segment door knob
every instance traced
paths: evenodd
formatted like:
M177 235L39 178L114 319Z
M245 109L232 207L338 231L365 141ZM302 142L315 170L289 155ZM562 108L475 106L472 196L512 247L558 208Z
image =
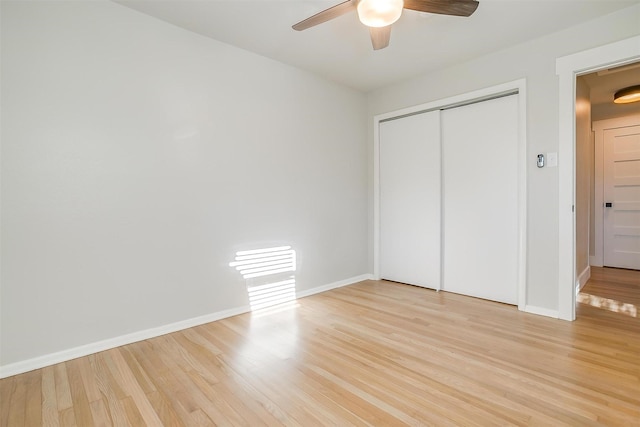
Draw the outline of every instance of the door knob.
M609 208L613 206L613 203L611 202L606 202L605 205L605 207Z

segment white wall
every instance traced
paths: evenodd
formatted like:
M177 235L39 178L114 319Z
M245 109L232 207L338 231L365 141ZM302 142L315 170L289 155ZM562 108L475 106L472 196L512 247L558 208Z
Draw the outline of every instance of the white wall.
M558 309L558 172L557 168L538 169L534 163L537 153L558 152L558 79L555 72L556 58L640 34L640 5L638 5L578 26L461 64L424 75L369 93L369 120L372 128L373 116L402 108L433 101L522 78L527 78L527 97L528 183L528 211L527 304L550 312ZM373 263L371 251L369 264Z
M174 27L110 2L2 2L2 131L2 176L1 365L12 364L51 353L248 304L244 281L229 265L236 251L289 243L298 253L296 281L300 292L367 273L367 196L366 99L362 94L322 80L310 74Z
M591 113L590 88L583 78L579 77L576 80L576 122L575 175L575 183L576 187L575 198L576 243L575 247L576 265L576 270L579 276L589 268L589 247L591 224L591 216L590 212L591 202L591 183L593 175L593 154L594 150L591 126Z

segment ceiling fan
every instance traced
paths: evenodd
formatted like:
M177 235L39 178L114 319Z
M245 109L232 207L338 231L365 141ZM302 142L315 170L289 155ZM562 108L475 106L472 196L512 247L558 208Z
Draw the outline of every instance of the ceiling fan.
M403 8L422 12L467 17L474 13L480 3L475 0L348 0L320 12L292 26L294 30L301 31L338 17L356 9L360 20L365 25L369 27L370 35L374 50L378 50L388 46L391 33L391 25L400 18Z

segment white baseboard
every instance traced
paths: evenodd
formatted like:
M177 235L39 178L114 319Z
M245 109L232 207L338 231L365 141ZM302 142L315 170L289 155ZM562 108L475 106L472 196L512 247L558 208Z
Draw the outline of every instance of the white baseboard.
M601 259L600 258L602 257L594 256L590 256L589 258L589 262L590 266L599 267L603 267L603 263Z
M554 318L559 318L559 311L557 310L553 310L541 307L532 306L530 305L526 305L524 311L531 314L539 315Z
M587 266L583 271L583 272L579 274L578 279L578 281L577 285L578 285L577 291L580 291L585 285L590 278L590 266Z
M249 312L250 306L242 306L181 321L162 326L141 331L88 344L6 365L0 367L0 378L4 378L85 356L91 354L178 331ZM320 286L297 293L297 297L301 298L365 280L371 279L372 275L367 274Z
M37 369L110 349L159 336L233 316L251 311L249 306L245 306L218 312L181 321L158 327L132 333L88 344L73 348L11 364L0 367L0 378L3 378Z
M369 274L366 274L339 281L329 284L312 288L307 290L295 293L297 298L302 298L337 288L357 283L362 281L369 280L373 280L373 275Z

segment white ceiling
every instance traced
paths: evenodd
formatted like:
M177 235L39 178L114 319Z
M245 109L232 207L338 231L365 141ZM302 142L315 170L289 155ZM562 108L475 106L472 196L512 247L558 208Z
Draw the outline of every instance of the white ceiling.
M595 104L601 104L613 102L613 96L615 92L623 88L631 86L640 85L640 63L637 63L619 67L609 69L584 75L583 77L591 89L591 102Z
M362 25L354 12L301 32L293 31L291 25L343 0L306 1L295 0L113 0L118 3L197 33L317 74L326 78L365 92L417 75L448 66L554 32L567 28L640 2L633 0L481 0L477 11L469 18L437 15L405 10L401 18L393 27L390 47L373 52L367 28Z
M592 120L599 120L623 116L631 114L640 114L640 102L625 104L613 104L614 93L621 89L632 86L640 85L640 62L623 66L595 72L581 76L590 88L590 98L592 109Z

